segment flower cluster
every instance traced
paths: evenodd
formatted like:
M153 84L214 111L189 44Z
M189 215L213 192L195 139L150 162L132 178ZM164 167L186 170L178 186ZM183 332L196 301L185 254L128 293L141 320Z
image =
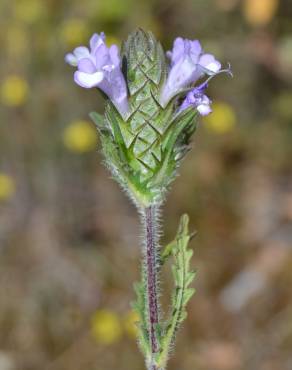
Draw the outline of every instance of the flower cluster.
M175 39L172 51L167 51L167 56L170 60L170 65L166 81L161 89L160 100L161 106L165 107L169 102L173 98L185 91L186 93L185 99L182 104L178 109L179 112L191 106L195 109L202 115L208 115L211 111L211 101L204 93L207 87L207 82L203 83L197 87L193 87L195 83L206 75L211 77L225 70L221 70L221 63L215 59L214 55L204 53L201 44L197 39L193 41L185 39L179 37ZM111 100L123 117L127 116L129 110L128 99L128 92L126 80L121 68L121 57L120 57L118 48L115 44L108 48L105 43L105 36L102 32L100 35L94 34L90 40L90 48L83 46L78 47L71 53L67 54L65 58L66 62L73 66L77 67L74 77L75 82L82 87L87 88L97 87L105 93Z

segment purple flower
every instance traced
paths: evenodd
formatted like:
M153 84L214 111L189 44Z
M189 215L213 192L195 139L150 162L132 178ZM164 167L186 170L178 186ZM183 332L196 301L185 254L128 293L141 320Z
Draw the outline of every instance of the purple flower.
M204 94L206 88L207 88L208 85L205 81L204 83L190 91L186 96L186 97L179 109L179 112L186 109L191 106L197 109L198 112L203 116L207 115L212 112L210 105L211 105L211 101L208 96Z
M217 61L213 55L204 53L200 43L197 39L193 41L180 38L176 38L174 42L173 49L172 51L167 52L167 56L171 59L170 68L167 80L162 90L161 99L162 106L165 106L171 98L175 95L182 89L194 83L205 74L209 75L213 75L219 72L221 68L221 64Z
M90 88L97 87L101 90L111 99L113 103L122 115L126 114L128 110L127 87L125 79L121 69L121 61L118 48L115 44L108 48L105 43L105 37L104 33L99 34L101 35L95 34L90 38L90 49L84 46L77 47L72 53L66 54L65 61L71 65L77 67L77 70L74 74L74 79L77 84L85 88Z

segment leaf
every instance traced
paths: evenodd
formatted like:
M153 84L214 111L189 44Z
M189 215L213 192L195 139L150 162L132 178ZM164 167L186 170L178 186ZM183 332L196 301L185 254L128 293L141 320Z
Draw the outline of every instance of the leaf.
M173 248L174 248L176 244L176 240L174 240L168 244L164 249L161 254L160 258L160 262L162 266L172 254Z
M105 125L104 122L104 117L98 113L93 111L94 112L89 113L89 115L90 117L98 128L103 127Z
M161 343L162 347L161 351L158 356L157 362L160 368L165 368L165 367L171 347L173 344L178 329L180 325L185 319L187 317L186 306L189 301L195 292L195 289L190 287L191 284L195 276L195 271L190 270L190 262L193 252L192 250L188 249L188 244L192 236L189 232L188 227L189 219L186 214L181 217L179 226L175 240L168 244L162 253L162 262L164 263L170 255L174 258L174 263L172 269L175 284L172 296L172 303L170 315L164 326L164 335Z
M146 299L144 286L143 282L137 282L134 284L134 288L136 295L136 301L132 302L132 307L134 311L135 311L139 318L139 322L137 326L138 334L138 340L140 349L143 354L147 359L151 352L149 346L149 342L147 326L147 319L145 309L145 305Z

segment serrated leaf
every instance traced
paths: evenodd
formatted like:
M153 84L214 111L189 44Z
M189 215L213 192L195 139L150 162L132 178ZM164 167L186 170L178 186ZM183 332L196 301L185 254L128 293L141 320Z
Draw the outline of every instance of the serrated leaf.
M165 324L164 336L161 343L162 347L161 351L158 357L158 363L159 367L164 368L167 360L170 349L173 343L178 329L180 325L185 319L187 317L186 306L188 302L195 292L195 289L189 287L195 276L195 272L189 269L190 262L193 252L192 250L188 249L188 244L191 237L188 230L188 225L189 219L187 215L183 215L181 218L177 233L176 239L167 246L165 251L161 252L164 259L168 258L171 254L174 260L174 264L172 265L172 269L175 285L172 297L172 305L169 317Z
M191 288L188 288L187 290L186 288L183 295L182 304L184 307L188 302L195 292L195 289ZM182 318L180 322L184 321L182 320Z
M176 245L176 244L175 240L174 240L166 246L161 254L160 261L161 265L163 265L172 254L173 253L173 249Z
M189 286L194 279L196 274L196 272L189 272L186 277L185 283L187 287L188 286Z

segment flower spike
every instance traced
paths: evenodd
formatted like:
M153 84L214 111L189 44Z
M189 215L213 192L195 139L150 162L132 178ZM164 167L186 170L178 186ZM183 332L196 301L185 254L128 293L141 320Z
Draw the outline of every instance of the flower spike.
M90 114L98 129L105 163L115 179L134 203L141 216L143 228L143 261L140 282L135 285L136 297L133 308L138 318L137 328L139 345L148 370L165 370L170 351L173 347L178 328L187 316L186 305L194 293L192 285L195 273L191 266L192 250L188 248L192 235L188 228L189 220L187 214L182 217L175 239L164 248L160 256L159 238L160 234L159 223L160 207L164 202L171 183L175 178L181 162L190 148L190 140L197 127L198 116L211 113L211 101L205 92L211 79L220 73L232 74L230 68L222 69L221 64L213 55L204 53L200 41L177 38L174 42L173 49L165 54L161 46L152 33L139 29L130 35L121 48L121 56L116 45L105 46L105 34L94 34L90 40L89 47L81 46L65 56L66 62L77 68L74 77L76 83L85 88L97 87L108 96L103 115L94 112ZM173 260L172 268L174 281L174 286L169 314L162 320L159 301L159 277L161 269L168 258ZM207 78L201 84L195 85L203 77ZM124 65L121 69L121 59Z

